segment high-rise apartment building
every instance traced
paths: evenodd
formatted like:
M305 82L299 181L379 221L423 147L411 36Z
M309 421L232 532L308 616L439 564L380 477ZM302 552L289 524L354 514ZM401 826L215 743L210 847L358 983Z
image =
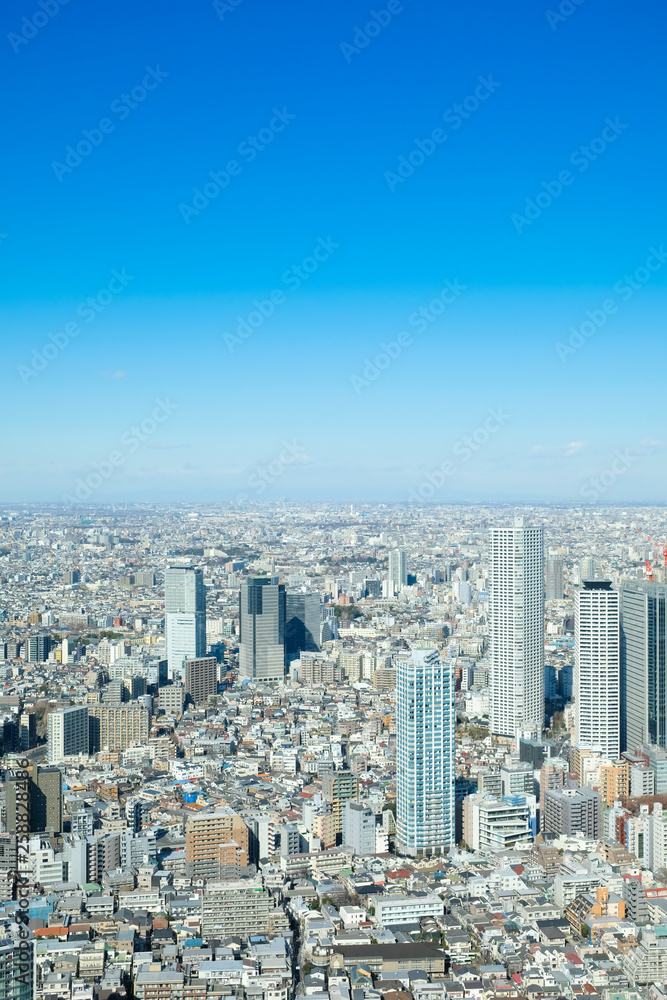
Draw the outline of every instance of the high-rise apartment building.
M602 800L599 792L587 787L573 788L563 788L546 789L542 804L542 831L571 835L577 832L583 832L585 836L592 838L602 837Z
M546 560L546 600L562 600L564 593L563 557L559 555L549 555Z
M436 650L414 649L410 658L400 657L397 668L397 836L403 852L411 856L423 855L446 850L455 838L454 701L453 668L441 660Z
M350 800L345 805L343 816L343 843L351 848L356 855L370 855L375 853L376 847L376 829L375 814L367 804Z
M404 550L396 549L389 552L388 569L388 580L393 582L396 591L407 584L407 556Z
M68 757L89 753L89 719L88 706L73 706L68 708L50 712L47 718L47 759L50 764L59 764Z
M249 578L242 583L240 590L240 614L239 679L255 679L269 681L282 681L285 674L285 641L286 595L284 585L267 578Z
M191 567L173 566L165 571L165 625L167 645L167 655L170 677L177 680L182 679L184 660L206 656L206 599L202 570Z
M239 936L247 938L251 935L270 934L272 927L271 919L274 908L274 903L268 890L263 887L262 880L241 879L237 881L209 882L205 885L202 901L202 918L201 929L204 937L224 940L230 936Z
M88 705L90 753L95 753L104 750L115 752L127 749L133 743L147 743L149 735L149 712L145 707L130 703L121 705Z
M606 758L617 758L620 750L620 624L618 591L612 589L609 580L587 580L575 592L575 656L574 679L575 719L575 741L578 746L601 754Z
M543 528L526 526L523 518L516 518L513 527L492 528L490 569L491 585L489 608L491 657L490 676L490 729L493 734L516 737L518 732L532 731L538 738L542 733L544 717L544 553Z
M222 807L213 812L202 812L189 816L187 820L185 840L186 860L193 877L219 877L219 866L247 866L248 860L249 830L243 819L227 807Z
M342 833L343 827L343 815L346 801L353 799L357 799L359 783L358 776L350 770L340 770L324 774L322 778L322 793L326 800L331 803L331 808L336 834Z
M620 667L621 703L621 750L637 751L644 743L667 748L667 652L666 647L667 585L654 583L638 583L623 588L621 592L621 663Z
M285 636L286 658L287 662L297 658L301 652L317 652L320 648L320 599L318 594L286 593L286 613Z
M185 669L185 694L189 696L195 704L205 704L209 696L217 694L217 683L218 665L217 660L214 656L186 660L184 665Z
M586 580L594 580L596 577L596 563L594 558L590 557L587 557L579 561L579 572L580 582L582 583Z

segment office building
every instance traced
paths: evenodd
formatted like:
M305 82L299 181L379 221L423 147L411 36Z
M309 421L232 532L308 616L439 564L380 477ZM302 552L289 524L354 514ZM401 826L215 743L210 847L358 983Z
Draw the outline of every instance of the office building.
M559 555L549 555L546 560L546 600L561 600L564 595L563 557Z
M539 738L542 732L544 717L544 555L543 528L526 526L523 518L516 518L512 527L493 528L491 534L490 581L491 586L489 608L491 660L490 671L490 732L516 738L519 732L531 732Z
M89 755L89 713L88 706L74 706L68 708L50 712L47 719L47 761L52 764L57 764L72 756Z
M36 746L37 737L36 730L36 716L34 711L25 711L20 714L18 722L18 749L22 752L28 751Z
M285 674L285 641L286 595L284 585L267 578L254 577L243 581L240 588L240 606L239 625L240 629L239 660L239 678L269 681L282 681Z
M39 832L50 831L54 833L61 833L63 828L62 792L62 772L56 767L43 767L33 764L29 766L28 790L30 805L30 832ZM8 833L17 833L17 824L22 825L25 815L25 809L20 799L18 804L16 800L17 786L22 792L22 784L14 777L9 777L6 784L6 812Z
M288 663L299 657L301 652L317 652L320 648L320 599L318 594L294 594L286 593L286 613L285 636L286 658Z
M412 856L444 851L454 842L455 830L454 707L454 688L453 667L440 658L436 650L414 649L410 657L400 657L397 668L397 836L403 852Z
M180 681L183 677L183 665L185 660L206 656L206 599L202 570L191 567L172 566L165 571L165 626L167 645L167 656L170 677Z
M398 592L403 587L407 585L407 556L404 550L396 549L389 552L388 567L388 580L394 584L395 592Z
M542 831L570 835L581 832L587 837L596 839L602 836L602 799L600 793L588 787L577 788L555 788L545 790L542 805Z
M185 694L197 705L206 703L209 696L217 694L217 684L218 664L215 656L186 660L184 665L185 669Z
M149 714L146 708L135 704L125 704L121 705L88 705L89 721L89 734L90 752L95 753L104 750L115 752L125 750L133 743L147 743L149 734Z
M374 854L376 849L376 830L375 815L370 807L362 803L351 800L345 803L343 815L343 843L352 849L356 855L365 855Z
M575 658L574 681L575 717L575 743L607 758L617 758L620 751L620 645L619 593L612 589L609 580L587 580L575 592Z
M667 586L655 583L639 583L622 588L621 597L621 750L635 751L645 743L665 748L667 744L667 656L665 643L667 614Z

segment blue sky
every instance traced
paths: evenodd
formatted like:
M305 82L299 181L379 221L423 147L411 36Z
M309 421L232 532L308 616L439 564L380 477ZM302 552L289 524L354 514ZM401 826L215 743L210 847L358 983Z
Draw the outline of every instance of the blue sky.
M6 500L59 500L65 495L92 500L302 499L407 500L412 492L436 500L660 500L665 494L663 371L667 271L664 168L665 90L661 45L666 13L656 0L632 8L619 0L549 3L444 5L435 0L306 2L107 2L7 0L0 15L0 64L4 144L0 238L5 428L1 493ZM483 427L498 407L505 416L492 433ZM467 458L464 438L478 434Z

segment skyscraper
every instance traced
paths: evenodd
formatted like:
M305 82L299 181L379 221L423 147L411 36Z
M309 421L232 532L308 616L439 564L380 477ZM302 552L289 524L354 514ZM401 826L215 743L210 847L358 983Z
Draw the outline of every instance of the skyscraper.
M218 665L216 657L212 656L185 660L185 693L190 696L194 704L205 704L209 695L217 694L217 683Z
M546 600L562 600L564 592L563 567L563 557L558 555L549 555L546 560Z
M454 691L453 668L445 664L434 649L415 649L410 656L400 657L397 669L397 833L401 851L412 857L446 850L455 838Z
M396 548L389 553L388 576L389 581L393 582L397 592L407 584L407 557L405 551Z
M320 650L320 599L318 594L286 593L286 615L285 636L286 658L288 663L293 659L297 658L301 652L314 652Z
M47 720L47 759L49 763L56 764L60 763L68 757L89 753L89 737L88 706L74 706L49 713Z
M612 589L609 580L587 580L575 592L575 658L574 681L575 716L575 743L581 748L600 753L607 758L617 758L620 751L620 658L619 593Z
M240 611L239 678L244 679L256 679L272 681L283 680L285 672L285 635L286 597L284 585L267 578L249 578L241 584L239 599Z
M541 736L544 718L544 550L543 528L526 526L523 518L516 518L513 527L494 528L491 532L491 551L490 568L491 586L489 607L491 658L490 672L491 730L493 734L515 737L518 731L533 731L536 737Z
M201 657L206 654L206 599L202 570L191 567L176 566L167 568L165 575L165 619L168 663L170 678L178 680L183 678L183 666L185 659Z
M667 585L647 582L623 587L621 594L621 750L638 750L644 743L667 748L667 654L665 646L667 614Z

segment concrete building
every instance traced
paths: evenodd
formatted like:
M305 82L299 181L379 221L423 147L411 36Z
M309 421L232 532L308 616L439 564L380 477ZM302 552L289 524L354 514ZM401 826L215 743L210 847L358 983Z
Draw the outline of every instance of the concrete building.
M29 767L28 791L30 798L30 832L39 832L50 831L61 834L63 827L62 788L62 772L56 767L41 767L34 764ZM21 807L21 802L17 803L16 796L18 779L11 777L6 782L6 812L8 832L13 833L17 832L17 823L23 825L26 810Z
M463 805L463 839L471 850L490 851L497 851L522 847L530 847L534 839L530 821L530 809L525 796L517 796L510 799L497 799L484 792L479 792L465 798Z
M546 600L562 600L564 595L563 562L563 557L559 555L549 555L546 560Z
M345 803L343 818L343 843L352 849L356 855L366 855L375 854L376 830L375 815L369 806L363 803L350 800Z
M557 788L545 790L542 806L542 829L547 832L571 835L582 831L586 837L600 838L602 829L602 801L600 793L590 788L582 787L578 788Z
M406 586L407 582L407 556L404 550L396 549L389 552L388 569L388 580L394 584L395 592L398 593L402 587Z
M397 837L402 851L411 856L444 851L454 842L455 832L454 705L454 687L453 668L432 649L415 649L409 657L400 657L397 669L397 694L396 715L397 737Z
M257 880L244 879L236 881L209 882L205 885L202 904L202 935L222 939L236 935L246 938L251 935L268 934L271 930L271 917L273 910L273 902L269 892L263 888L261 879Z
M196 705L206 704L209 696L217 694L217 683L218 665L216 657L201 657L194 659L186 659L184 663L185 681L185 695L190 697Z
M621 594L620 682L621 686L621 750L637 751L645 742L664 749L667 745L667 656L665 642L665 632L667 617L667 585L655 583L639 583L623 588Z
M52 764L57 764L72 756L89 755L89 711L87 706L74 706L67 708L50 712L47 719L47 760Z
M242 583L239 594L240 605L239 614L240 639L239 648L239 678L244 679L254 679L268 681L283 681L285 673L285 641L286 595L284 585L267 578L250 577Z
M193 877L219 877L218 866L246 866L248 862L249 830L243 819L227 807L221 807L212 812L199 812L188 817L186 823L185 843L186 861L191 867Z
M88 705L90 732L90 752L95 753L101 750L120 751L127 749L133 742L147 743L149 735L149 714L146 708L138 705L125 704L116 706L106 705Z
M442 899L434 893L422 892L408 894L396 893L369 896L369 904L375 908L375 924L384 928L405 925L418 925L421 919L425 917L431 917L438 918L444 916L444 904Z
M322 794L331 804L331 812L333 816L336 835L341 834L343 829L343 812L346 802L351 799L357 799L359 782L358 776L349 770L341 770L322 775Z
M618 591L612 590L609 580L587 580L575 592L575 666L574 670L575 742L579 746L601 754L607 758L617 758L620 751L620 620Z
M206 652L206 600L202 569L182 566L170 566L165 573L165 625L169 676L175 680L183 680L184 660L203 657Z
M489 609L491 660L490 671L490 729L493 734L514 737L520 732L532 731L535 737L541 737L544 719L544 551L543 528L526 526L523 517L515 518L513 527L494 528L491 532L490 593Z

